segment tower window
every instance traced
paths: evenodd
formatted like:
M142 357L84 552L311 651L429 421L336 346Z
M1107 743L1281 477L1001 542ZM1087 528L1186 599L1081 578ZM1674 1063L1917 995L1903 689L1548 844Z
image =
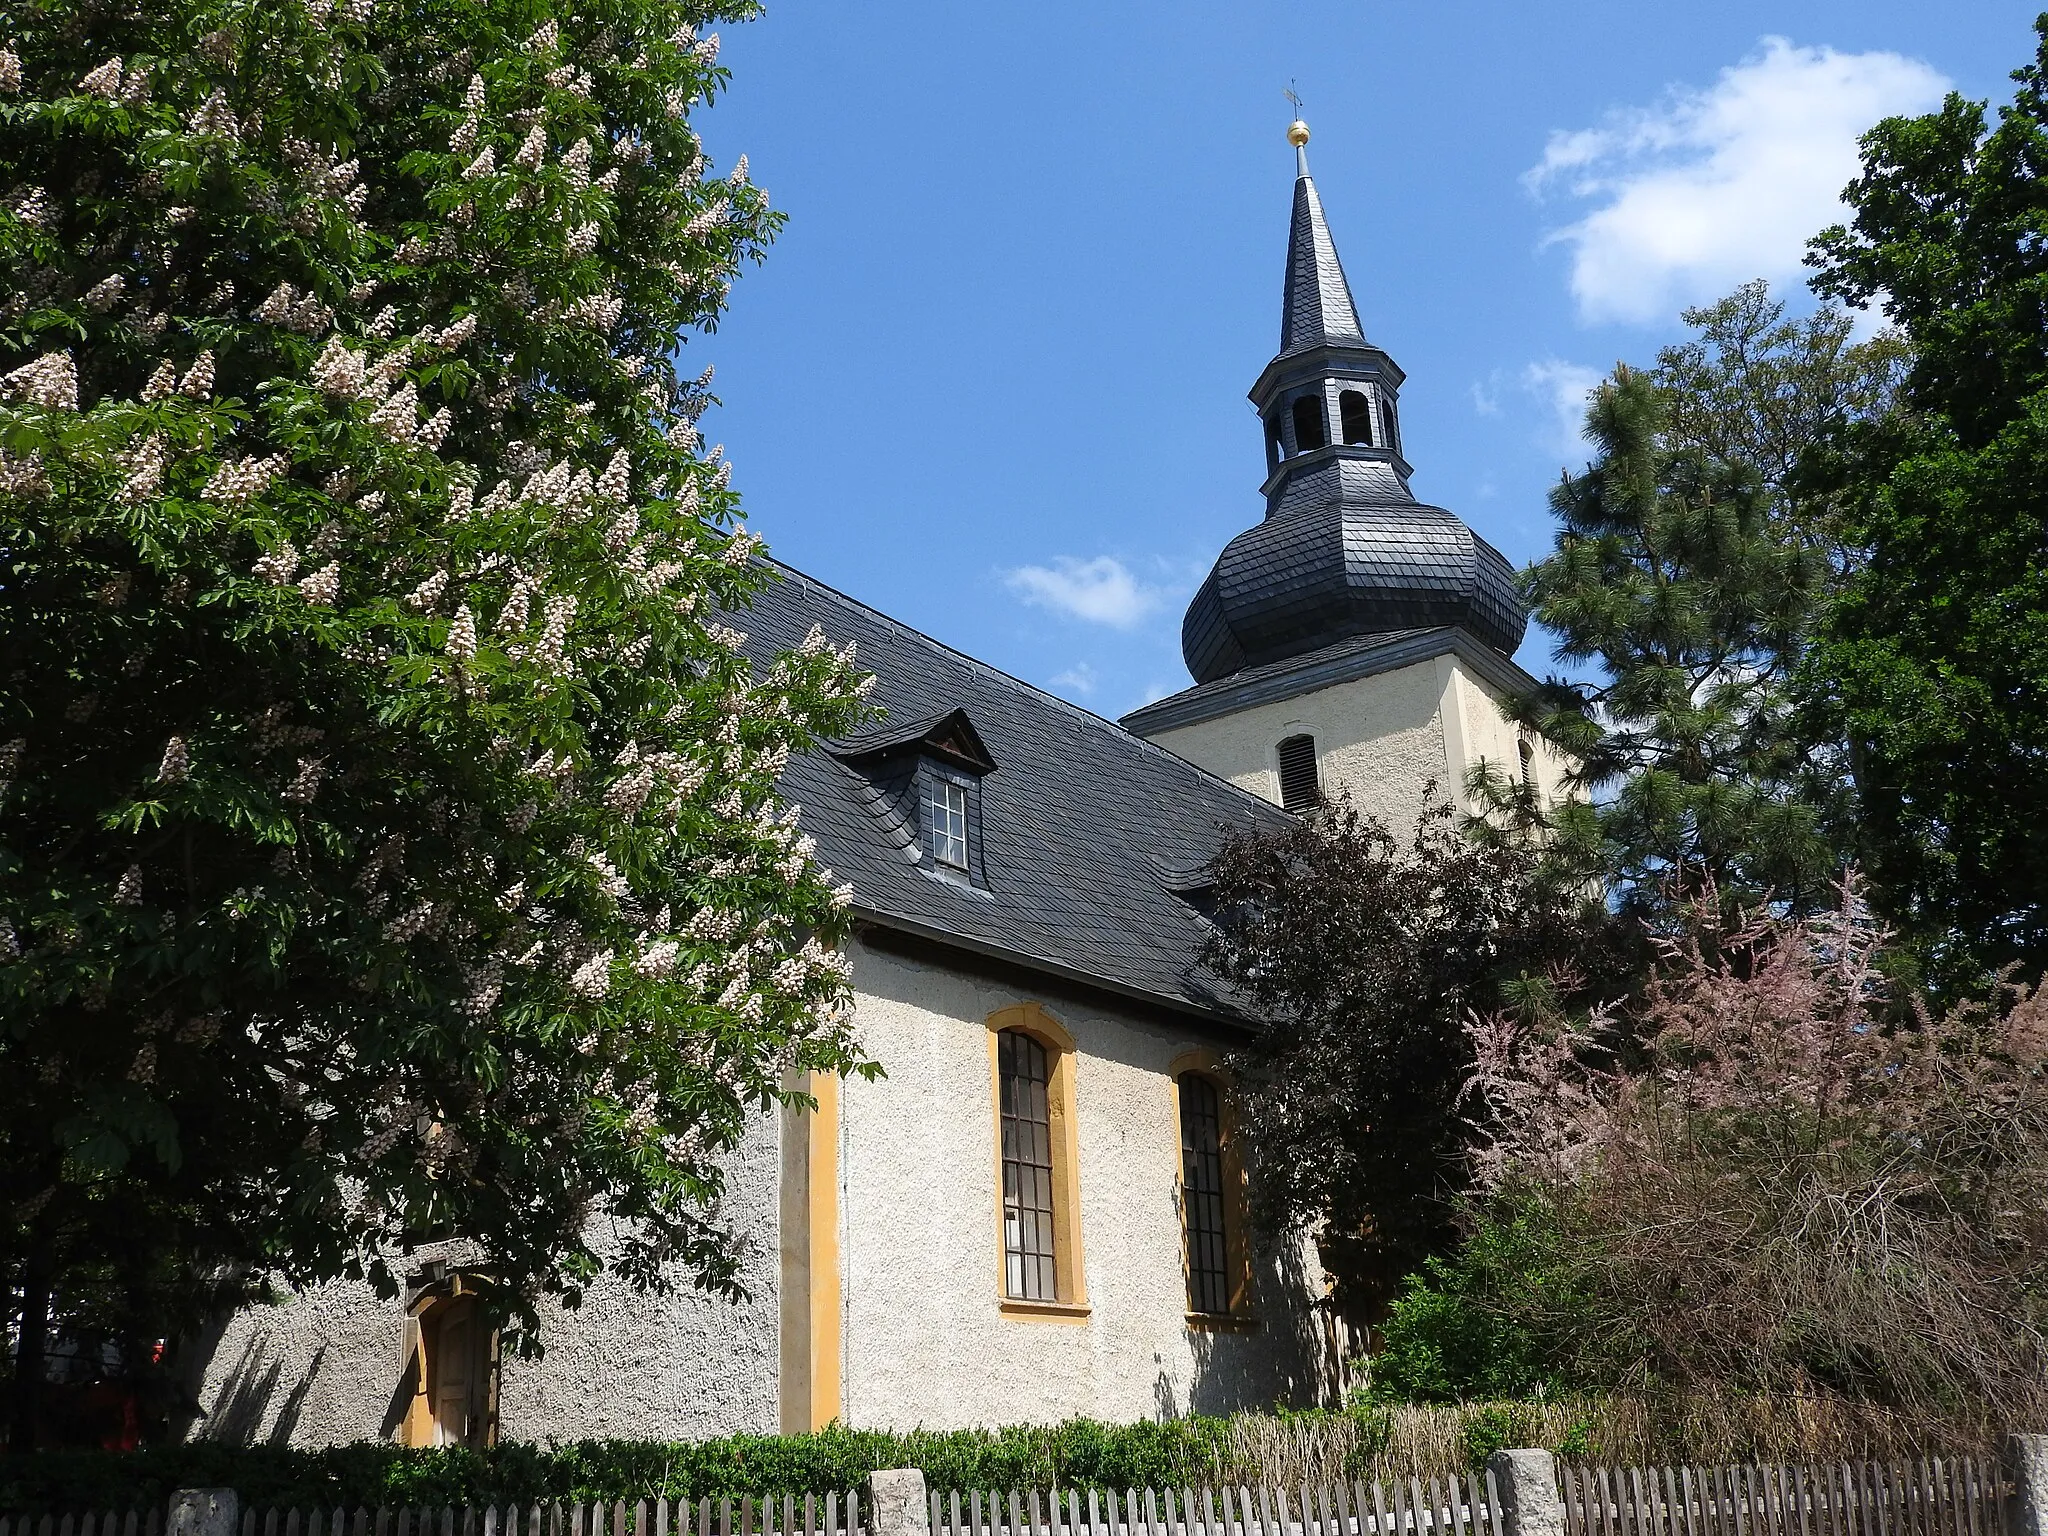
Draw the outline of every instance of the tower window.
M1281 804L1287 810L1302 811L1322 803L1315 739L1312 735L1302 734L1287 738L1278 744L1277 751Z
M1391 400L1382 397L1380 405L1383 446L1399 451L1399 442L1395 410Z
M1178 1078L1181 1129L1183 1218L1189 1313L1222 1315L1230 1310L1230 1277L1226 1228L1221 1106L1217 1087L1203 1074L1188 1072Z
M923 825L928 849L935 862L962 871L968 868L967 790L964 786L935 772L927 772L921 778L920 793Z
M1285 455L1279 418L1277 414L1265 421L1267 454L1269 467L1269 472L1277 466Z
M1005 1267L1005 1294L1019 1299L1049 1301L1058 1299L1055 1239L1055 1211L1049 1063L1045 1046L1021 1030L1007 1029L998 1034Z
M1518 750L1522 784L1527 788L1535 788L1534 761L1534 750L1528 738L1523 738L1518 741Z
M1363 392L1347 389L1339 394L1340 422L1344 444L1371 444L1371 415L1369 401Z
M1322 400L1318 395L1304 395L1292 401L1291 412L1297 452L1305 452L1326 447L1328 440Z

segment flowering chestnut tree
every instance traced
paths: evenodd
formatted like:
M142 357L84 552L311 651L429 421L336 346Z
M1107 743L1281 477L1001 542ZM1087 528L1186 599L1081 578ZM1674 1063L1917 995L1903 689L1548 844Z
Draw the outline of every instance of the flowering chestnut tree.
M543 1294L576 1294L600 1266L592 1218L618 1218L603 1257L637 1283L730 1285L735 1261L716 1217L720 1153L804 1071L868 1070L851 1035L839 938L846 901L775 791L785 759L862 712L855 658L818 635L767 667L741 655L746 600L764 579L720 460L696 431L711 372L684 380L672 360L682 334L716 324L730 279L778 223L743 161L714 176L689 114L724 82L710 25L751 8L720 0L298 0L49 1L8 10L0 48L0 1094L0 1234L29 1378L46 1332L112 1285L129 1317L149 1315L150 1255L308 1280L354 1273L394 1286L393 1253L420 1234L462 1233L529 1326Z

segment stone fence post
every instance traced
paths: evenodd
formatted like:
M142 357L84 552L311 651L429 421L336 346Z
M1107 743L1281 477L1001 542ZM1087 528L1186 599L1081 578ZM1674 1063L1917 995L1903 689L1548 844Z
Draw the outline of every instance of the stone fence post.
M167 1536L239 1536L240 1506L238 1493L232 1488L177 1489L170 1497Z
M1494 1452L1488 1459L1488 1469L1497 1484L1507 1536L1564 1536L1564 1512L1558 1489L1555 1459L1551 1452L1539 1449L1506 1449Z
M922 1470L913 1468L874 1471L870 1477L872 1536L930 1536L930 1514L926 1480Z
M2048 1434L2015 1433L2007 1436L2003 1450L2004 1469L2012 1488L2006 1509L2005 1536L2048 1536Z

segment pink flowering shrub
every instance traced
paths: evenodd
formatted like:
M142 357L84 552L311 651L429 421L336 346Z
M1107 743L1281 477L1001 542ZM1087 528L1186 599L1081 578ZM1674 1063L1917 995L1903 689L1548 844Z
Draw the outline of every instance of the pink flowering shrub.
M1475 1064L1466 1105L1487 1132L1476 1154L1482 1231L1506 1219L1536 1233L1553 1290L1573 1297L1570 1327L1551 1326L1544 1346L1556 1377L1582 1385L1714 1387L1855 1395L1936 1414L1993 1403L2015 1423L2048 1408L2048 1000L2041 986L2005 985L1994 1000L1938 1014L1886 982L1885 932L1864 909L1852 879L1835 910L1802 922L1757 915L1724 927L1711 894L1696 906L1688 936L1666 942L1641 1002L1597 1013L1588 1025L1495 1014L1470 1022Z

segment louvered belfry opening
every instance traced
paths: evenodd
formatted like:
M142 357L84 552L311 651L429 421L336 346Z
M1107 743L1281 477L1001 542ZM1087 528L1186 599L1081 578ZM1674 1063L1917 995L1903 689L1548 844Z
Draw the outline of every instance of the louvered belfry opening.
M1278 744L1277 753L1282 807L1291 811L1304 811L1322 802L1315 740L1312 735L1302 734L1287 738Z
M1049 1064L1045 1046L1019 1030L1003 1030L998 1037L1000 1085L1006 1294L1018 1299L1057 1301L1051 1125L1049 1111Z
M1197 1073L1187 1073L1178 1079L1183 1167L1182 1182L1189 1312L1221 1315L1229 1310L1228 1260L1225 1225L1220 1098L1212 1081Z
M1305 395L1294 400L1291 407L1296 451L1304 453L1327 446L1328 441L1322 400L1319 396Z

